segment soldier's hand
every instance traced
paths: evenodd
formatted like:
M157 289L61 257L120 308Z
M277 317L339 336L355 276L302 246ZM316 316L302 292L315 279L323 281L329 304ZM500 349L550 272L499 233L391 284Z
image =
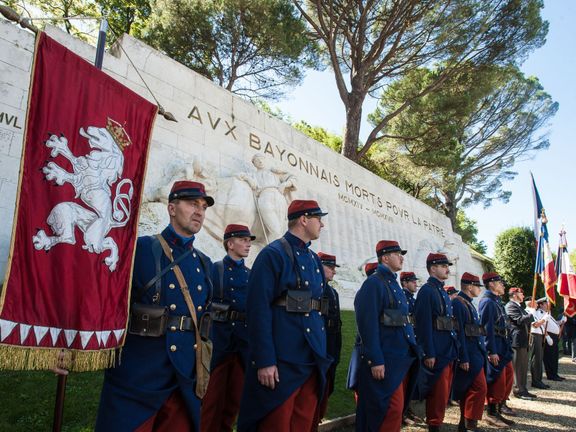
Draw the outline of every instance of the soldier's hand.
M493 354L488 356L488 360L495 366L498 366L499 362L500 359L498 354Z
M68 375L69 371L66 369L64 369L65 352L62 349L58 355L58 358L56 363L51 369L51 371L55 373L57 375Z
M434 367L436 359L434 358L436 357L430 357L432 358L427 358L424 360L424 364L428 369L432 369Z
M260 384L267 387L271 389L275 389L276 383L279 382L279 375L278 370L276 365L267 367L258 369L257 374L258 380Z
M373 378L377 380L381 380L384 379L385 373L385 366L383 365L377 365L379 366L375 366L371 367L371 371Z
M459 366L462 370L467 371L469 371L469 366L470 366L469 362L463 362L465 363L460 363Z

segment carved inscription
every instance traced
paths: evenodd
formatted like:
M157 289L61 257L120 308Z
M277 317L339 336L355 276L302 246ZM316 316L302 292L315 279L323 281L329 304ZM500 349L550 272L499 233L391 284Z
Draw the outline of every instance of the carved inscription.
M215 132L222 133L235 141L247 144L250 148L268 155L278 161L330 185L338 190L338 200L345 204L370 213L375 216L390 223L406 223L426 230L441 237L445 237L444 229L426 219L414 214L408 209L390 200L386 199L381 195L349 179L345 179L342 175L331 170L289 148L285 147L280 143L276 143L263 139L255 130L249 130L244 133L238 130L232 119L231 115L227 120L207 110L203 111L197 106L193 106L188 116L189 120L209 128Z

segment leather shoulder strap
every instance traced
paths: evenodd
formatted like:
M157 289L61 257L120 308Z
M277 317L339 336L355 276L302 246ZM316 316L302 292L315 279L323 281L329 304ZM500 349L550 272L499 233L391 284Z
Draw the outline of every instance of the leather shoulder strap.
M154 258L156 274L148 283L137 291L135 297L135 301L141 301L144 296L153 285L155 288L154 303L158 304L160 300L161 290L161 278L178 263L191 253L191 251L187 251L183 254L175 261L174 261L163 269L161 269L162 244L159 238L160 238L165 242L162 236L159 234L152 237L152 253ZM169 249L167 243L166 245Z
M219 261L215 263L214 262L215 268L216 267L219 279L219 287L218 294L220 299L224 299L224 263L223 261Z
M455 299L456 299L461 303L463 304L466 309L468 317L469 322L474 322L473 317L469 308L469 303L467 300L460 296L456 296Z
M199 337L199 334L197 318L195 306L189 292L188 286L181 270L177 264L173 266L173 270L180 286L181 291L183 295L188 308L195 326L196 336ZM159 240L165 255L166 255L173 264L174 261L172 252L167 243L161 235L157 235L158 240Z
M388 283L387 282L386 278L377 270L374 274L375 274L381 281L384 286L388 296L388 308L392 309L396 309L395 301Z
M282 236L279 240L282 247L285 252L288 256L294 269L297 281L297 289L301 289L301 279L300 275L299 270L295 262L294 254L291 246L287 240L283 237Z

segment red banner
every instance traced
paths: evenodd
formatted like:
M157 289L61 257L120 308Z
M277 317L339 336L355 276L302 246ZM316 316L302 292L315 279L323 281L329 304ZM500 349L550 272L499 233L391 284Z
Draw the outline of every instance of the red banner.
M43 369L51 366L62 347L72 353L68 366L74 370L90 370L105 367L112 363L115 349L123 344L128 315L129 297L139 209L150 140L157 107L152 104L44 34L40 34L37 40L12 239L8 268L0 302L0 367L12 369Z

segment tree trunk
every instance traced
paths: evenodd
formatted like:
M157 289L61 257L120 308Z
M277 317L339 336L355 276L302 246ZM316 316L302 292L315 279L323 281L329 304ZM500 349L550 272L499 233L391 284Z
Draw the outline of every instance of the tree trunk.
M342 150L342 155L356 162L358 161L358 149L360 129L361 127L363 98L357 95L350 94L348 102L346 105L346 125Z
M449 218L451 223L452 229L455 233L456 221L457 211L458 211L455 200L455 196L451 193L444 194L445 197L444 210L445 215Z

